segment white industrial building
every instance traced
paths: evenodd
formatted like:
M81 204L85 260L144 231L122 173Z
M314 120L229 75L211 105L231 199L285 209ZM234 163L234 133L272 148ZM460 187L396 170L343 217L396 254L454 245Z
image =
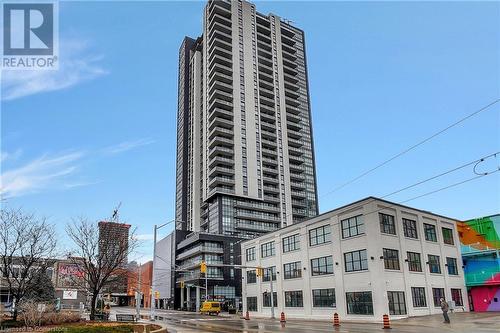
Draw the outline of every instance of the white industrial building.
M276 317L283 311L290 318L313 318L330 319L337 312L342 320L361 320L380 321L385 313L395 318L441 313L439 298L443 297L458 311L468 311L468 303L456 224L457 220L372 197L369 197L302 222L242 243L242 264L248 267L243 276L243 312L249 311L251 316L271 316L271 276L274 290L273 304ZM256 269L250 267L264 267L263 276L256 276Z

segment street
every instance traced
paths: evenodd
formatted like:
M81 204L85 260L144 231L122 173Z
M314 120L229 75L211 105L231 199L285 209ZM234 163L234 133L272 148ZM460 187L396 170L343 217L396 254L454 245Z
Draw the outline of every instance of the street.
M251 318L247 321L233 315L210 316L189 312L156 310L157 320L167 325L169 332L185 333L204 332L214 332L218 333L227 332L282 332L297 333L306 330L312 333L330 332L349 333L363 333L382 332L382 323L365 323L341 322L340 328L334 328L331 322L312 320L300 320L288 319L284 325L277 320ZM448 325L442 324L442 315L418 317L395 321L391 321L392 333L434 333L438 331L443 332L466 333L487 333L500 332L500 316L495 313L455 313L450 315L452 323ZM114 308L111 314L122 313L136 313L133 308ZM148 318L150 313L147 309L141 312L142 318Z

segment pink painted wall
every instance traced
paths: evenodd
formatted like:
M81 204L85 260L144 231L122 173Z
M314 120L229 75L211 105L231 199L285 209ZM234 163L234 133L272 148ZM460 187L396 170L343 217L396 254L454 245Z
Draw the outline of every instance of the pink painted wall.
M470 294L472 298L474 309L474 311L478 312L495 311L500 311L500 286L486 286L472 287L470 290Z

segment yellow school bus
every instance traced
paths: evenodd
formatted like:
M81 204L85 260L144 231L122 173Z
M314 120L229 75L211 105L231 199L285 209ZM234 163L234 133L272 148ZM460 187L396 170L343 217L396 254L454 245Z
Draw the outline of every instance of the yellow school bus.
M200 313L208 313L209 315L214 314L218 315L220 313L221 307L220 302L208 301L206 301L202 303L202 308L200 309Z

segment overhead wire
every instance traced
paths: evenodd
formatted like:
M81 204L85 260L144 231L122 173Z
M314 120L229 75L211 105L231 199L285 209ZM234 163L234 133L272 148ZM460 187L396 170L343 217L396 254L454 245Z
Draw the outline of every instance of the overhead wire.
M492 157L496 157L500 152L496 152L486 156L467 163L457 167L451 169L434 176L431 177L420 181L413 184L392 192L380 197L381 198L385 198L409 189L425 183L443 176L454 172L474 164L473 172L477 175L479 175L480 174L476 172L476 167L487 159Z
M376 170L398 158L403 155L411 151L436 137L450 129L458 125L472 117L488 109L492 106L500 102L500 99L497 99L477 110L458 120L444 128L436 132L430 136L405 149L395 155L371 168L357 176L342 184L338 186L332 190L320 196L325 197L353 183Z

